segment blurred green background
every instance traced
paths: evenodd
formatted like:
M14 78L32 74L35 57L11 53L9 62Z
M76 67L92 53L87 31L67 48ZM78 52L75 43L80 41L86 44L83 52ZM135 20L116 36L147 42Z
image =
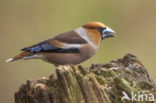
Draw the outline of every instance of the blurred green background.
M117 32L117 37L108 39L102 41L98 53L93 57L81 65L88 67L93 63L106 63L112 60L122 57L127 53L133 53L138 56L152 77L152 78L156 80L156 74L155 76L156 68L156 0L67 0L4 0L0 0L0 60L0 103L14 103L14 94L18 89L20 85L28 79L33 79L43 77L43 76L48 77L54 70L54 65L43 62L41 60L19 61L14 62L10 63L6 63L5 60L19 53L21 48L25 47L30 46L38 42L56 35L63 32L74 29L88 22L93 21L100 21L104 23L113 29Z

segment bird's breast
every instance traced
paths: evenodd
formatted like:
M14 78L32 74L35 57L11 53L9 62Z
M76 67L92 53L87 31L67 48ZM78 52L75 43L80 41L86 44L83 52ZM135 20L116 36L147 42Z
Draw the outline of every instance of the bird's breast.
M63 65L78 64L88 59L93 56L96 52L97 50L88 44L83 46L79 49L79 52L73 53L45 53L41 55L44 55L45 58L42 59L44 60L57 65Z

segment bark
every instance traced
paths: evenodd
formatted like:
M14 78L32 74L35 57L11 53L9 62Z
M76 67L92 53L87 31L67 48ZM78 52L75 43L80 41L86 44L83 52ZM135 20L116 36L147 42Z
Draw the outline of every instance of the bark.
M116 61L111 61L110 63L104 64L94 64L89 68L85 68L81 66L61 66L57 68L56 67L55 73L52 74L49 78L45 78L45 77L35 80L27 80L27 82L21 85L18 92L15 93L15 103L138 103L138 99L137 97L142 94L142 93L147 94L148 98L144 97L143 98L143 102L140 98L141 103L147 103L151 100L156 99L151 97L152 94L155 98L156 96L156 86L154 82L149 75L145 68L142 64L138 59L137 57L131 54L127 54L127 55L122 58L123 59L119 59ZM121 100L124 94L125 92L129 98L130 99L125 99ZM137 95L135 99L132 96L132 92Z

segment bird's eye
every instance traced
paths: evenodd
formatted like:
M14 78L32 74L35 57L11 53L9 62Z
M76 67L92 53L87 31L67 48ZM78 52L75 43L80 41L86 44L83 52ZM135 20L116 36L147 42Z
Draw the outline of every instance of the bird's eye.
M105 27L102 29L105 30L107 28Z
M104 28L98 27L96 28L100 31L104 30L102 29Z
M106 29L106 28L97 27L97 29L101 34L102 31Z
M102 37L103 33L104 28L98 27L97 29L100 33Z

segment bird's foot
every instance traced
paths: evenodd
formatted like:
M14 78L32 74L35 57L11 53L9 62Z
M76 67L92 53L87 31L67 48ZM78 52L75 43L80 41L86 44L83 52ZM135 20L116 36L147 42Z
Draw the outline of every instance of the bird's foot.
M61 69L70 69L72 65L56 65L55 64L56 68Z

